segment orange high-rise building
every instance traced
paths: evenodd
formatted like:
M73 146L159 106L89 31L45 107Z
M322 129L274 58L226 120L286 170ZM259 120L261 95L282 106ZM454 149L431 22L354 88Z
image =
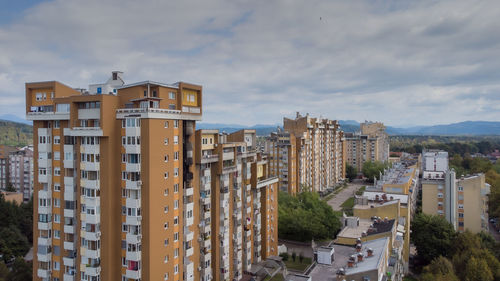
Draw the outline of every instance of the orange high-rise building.
M202 141L195 132L196 122L202 119L202 86L179 82L172 85L148 81L124 85L121 72L114 72L106 83L89 86L89 90L74 89L55 81L26 83L26 105L27 117L34 124L34 241L33 280L88 280L209 280L240 277L246 265L270 255L277 255L277 179L267 178L264 160L256 152L242 153L250 146L244 140L213 147L220 158L204 158ZM231 245L231 251L222 252L226 242ZM251 173L241 172L245 162ZM249 247L244 248L243 240Z

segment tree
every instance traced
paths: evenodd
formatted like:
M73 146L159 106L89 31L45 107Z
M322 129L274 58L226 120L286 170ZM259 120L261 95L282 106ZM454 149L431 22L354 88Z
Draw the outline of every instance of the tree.
M363 175L369 180L367 181L373 182L374 177L375 177L380 180L380 176L381 172L383 175L384 169L386 169L389 165L385 163L379 161L371 162L372 161L368 161L364 163L362 170Z
M18 257L14 262L12 266L11 272L9 274L7 280L12 281L21 281L32 280L32 267L31 263L25 262L22 258Z
M17 191L15 187L9 182L8 182L6 186L6 187L5 191L10 192L15 192Z
M470 281L492 281L494 280L493 275L488 266L488 265L485 260L481 259L476 259L475 257L471 257L469 261L467 263L465 272L465 280Z
M455 245L454 244L456 233L452 225L440 216L434 216L421 213L416 215L411 227L412 229L412 235L411 237L417 249L418 256L424 263L428 264L433 260L439 257L439 256L450 257L452 253L451 250Z
M26 237L14 226L9 226L11 227L6 227L0 228L0 252L3 254L2 258L5 263L10 262L12 258L23 256L29 251L30 245Z
M421 279L423 281L443 280L457 281L459 280L454 271L452 263L446 258L442 256L440 256L433 260L428 266L424 267L423 272Z
M292 253L292 259L294 263L296 259L296 255L297 256L295 252Z
M303 257L302 253L299 254L299 259L300 263L302 263L304 258L304 255Z
M358 174L356 167L353 166L349 164L346 164L346 177L351 181L357 177L357 172Z
M340 214L334 212L328 204L319 198L318 194L314 192L303 192L294 196L284 192L280 192L278 199L278 234L281 239L286 239L298 241L310 241L313 239L333 239L341 227L339 218Z

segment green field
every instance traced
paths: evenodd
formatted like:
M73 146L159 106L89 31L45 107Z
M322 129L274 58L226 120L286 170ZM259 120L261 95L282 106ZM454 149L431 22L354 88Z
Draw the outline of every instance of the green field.
M308 258L304 257L302 263L300 261L298 257L296 258L295 262L292 260L291 255L286 262L285 260L284 262L289 270L290 269L300 271L302 272L312 263L311 258Z

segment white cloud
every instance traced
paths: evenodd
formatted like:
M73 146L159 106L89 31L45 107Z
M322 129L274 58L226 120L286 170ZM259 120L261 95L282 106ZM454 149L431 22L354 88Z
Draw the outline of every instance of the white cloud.
M379 120L391 125L444 123L468 120L499 120L498 107L500 85L497 81L500 62L497 52L500 46L499 21L500 3L492 0L476 3L467 0L406 2L396 1L214 1L68 1L56 0L31 7L13 22L0 27L0 111L24 115L24 81L57 80L76 87L85 87L90 83L104 81L112 70L123 70L128 83L148 79L170 83L180 80L201 84L204 88L205 121L249 124L281 122L283 114L290 116L299 111L340 119Z

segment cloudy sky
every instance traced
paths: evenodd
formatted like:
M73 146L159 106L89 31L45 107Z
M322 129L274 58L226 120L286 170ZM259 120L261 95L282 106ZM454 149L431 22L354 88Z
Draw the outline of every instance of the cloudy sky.
M283 116L292 116L298 111L335 119L374 120L395 126L441 124L469 120L500 121L500 4L499 0L473 1L467 0L435 1L383 0L351 1L282 0L272 1L145 1L131 0L107 1L93 0L19 1L0 0L0 113L24 116L24 83L28 81L57 80L74 87L86 87L91 83L105 82L112 70L123 70L126 82L151 80L169 83L183 80L204 86L204 122L235 123L248 125L280 123Z

